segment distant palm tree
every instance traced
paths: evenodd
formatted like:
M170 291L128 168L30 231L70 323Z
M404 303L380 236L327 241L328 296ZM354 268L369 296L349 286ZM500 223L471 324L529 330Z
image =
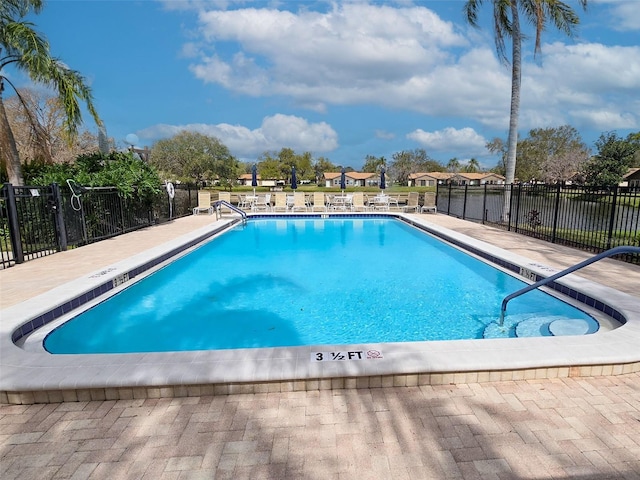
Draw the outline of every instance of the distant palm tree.
M454 157L449 160L446 167L448 172L455 173L459 171L460 167L460 163L458 159Z
M480 165L477 159L473 158L471 158L465 167L465 172L468 173L475 173L479 171L480 169Z
M521 45L523 38L520 25L520 11L524 14L526 20L536 27L535 53L539 53L541 46L541 35L550 21L561 31L572 37L579 22L579 17L566 2L559 0L485 0L493 5L494 32L497 53L505 63L509 63L505 53L505 36L512 39L512 78L511 101L507 156L506 163L506 184L512 184L515 179L516 156L520 99L521 75ZM474 26L478 25L478 11L484 0L467 0L463 10L467 21ZM579 4L586 10L588 0L578 0Z
M90 88L85 85L84 78L77 72L70 69L58 59L51 56L48 41L33 29L34 25L22 19L30 12L39 13L43 6L43 0L1 0L0 5L0 144L3 154L1 160L5 163L10 183L17 185L24 185L20 160L12 130L9 124L2 96L6 85L10 85L20 98L16 88L2 72L9 65L25 72L35 82L43 84L57 90L57 95L64 109L65 117L64 126L70 143L76 138L78 127L82 122L79 100L83 100L98 125L103 125L94 107ZM37 130L35 122L33 127Z

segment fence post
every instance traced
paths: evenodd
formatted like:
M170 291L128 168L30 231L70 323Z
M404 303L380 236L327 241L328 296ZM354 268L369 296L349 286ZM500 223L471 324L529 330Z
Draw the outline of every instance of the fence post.
M611 205L611 211L608 231L607 240L607 249L611 249L611 244L616 214L617 202L618 186L615 186L613 192L613 197Z
M450 215L451 205L451 198L452 184L450 183L449 182L448 201L447 215Z
M468 184L465 183L464 196L463 204L462 219L464 220L466 215L467 197L468 188Z
M519 182L517 192L517 205L515 215L515 232L517 233L519 229L518 226L519 212L521 203L522 189L522 183ZM514 193L513 185L515 184L511 184L512 188L512 193L510 206L509 217L509 221L511 225L513 207L513 191Z
M559 214L560 197L561 191L561 184L558 182L556 192L556 197L554 211L554 215L551 244L556 242L557 226Z
M59 185L56 183L52 183L51 187L53 199L55 225L58 244L60 252L68 249L68 243L65 223L64 220L63 204L62 197Z
M9 183L5 183L4 186L6 192L7 210L9 229L9 233L12 246L14 262L19 263L24 263L24 254L22 246L20 226L19 224L17 210L15 193L13 185Z
M505 198L503 200L503 204L506 204L508 202L508 211L503 210L501 219L502 217L503 221L506 214L507 227L507 231L511 231L511 216L512 218L511 211L513 198L513 184L505 184L505 189L504 194ZM506 197L506 196L509 195L508 201Z
M486 204L487 200L487 183L485 183L484 186L483 200L482 215L482 224L485 224L487 216Z

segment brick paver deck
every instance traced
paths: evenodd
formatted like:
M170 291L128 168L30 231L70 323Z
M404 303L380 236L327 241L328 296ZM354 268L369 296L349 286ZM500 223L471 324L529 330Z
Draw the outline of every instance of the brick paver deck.
M435 386L338 390L241 395L25 405L0 405L0 479L89 479L411 479L640 479L640 373L626 375ZM152 229L34 261L0 272L3 307L41 292L37 289L68 280L70 264L78 270L92 271L187 228L194 228L206 220L193 218L162 228ZM578 261L588 255L465 222L433 216L452 227L558 268ZM607 261L582 273L638 296L640 269ZM32 290L27 280L39 275L38 287Z
M505 382L479 384L325 391L165 399L0 406L0 476L3 480L86 479L437 479L640 479L640 374L611 377Z

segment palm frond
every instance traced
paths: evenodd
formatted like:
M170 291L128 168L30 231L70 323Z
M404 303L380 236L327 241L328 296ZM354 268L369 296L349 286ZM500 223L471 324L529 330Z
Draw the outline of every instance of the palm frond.
M10 19L22 18L32 11L37 14L40 12L44 5L44 0L3 0L0 3L0 17Z
M475 27L478 27L478 12L481 6L482 6L483 0L468 0L463 7L463 13L468 23Z

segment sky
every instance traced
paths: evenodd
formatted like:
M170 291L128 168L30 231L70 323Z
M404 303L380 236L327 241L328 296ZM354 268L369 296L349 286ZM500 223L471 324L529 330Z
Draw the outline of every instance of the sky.
M491 2L485 1L480 12L480 29L468 25L463 15L464 0L333 1L169 0L48 0L42 13L27 17L49 41L53 55L84 76L108 134L121 149L137 136L140 149L186 129L219 138L240 161L253 163L265 152L276 152L285 147L327 158L336 165L361 169L367 154L388 159L402 150L424 149L430 157L444 164L455 157L463 164L473 157L486 169L496 166L498 158L486 150L486 143L497 137L506 141L509 123L511 70L497 55L493 36ZM541 52L534 56L534 32L529 24L524 25L521 105L519 131L522 139L533 128L574 127L590 149L602 133L614 132L623 137L640 130L640 0L590 0L585 13L576 0L565 0L580 15L580 24L573 39L549 26L542 36ZM28 87L30 81L18 72L6 72L19 87ZM97 126L85 112L85 127L97 135Z

